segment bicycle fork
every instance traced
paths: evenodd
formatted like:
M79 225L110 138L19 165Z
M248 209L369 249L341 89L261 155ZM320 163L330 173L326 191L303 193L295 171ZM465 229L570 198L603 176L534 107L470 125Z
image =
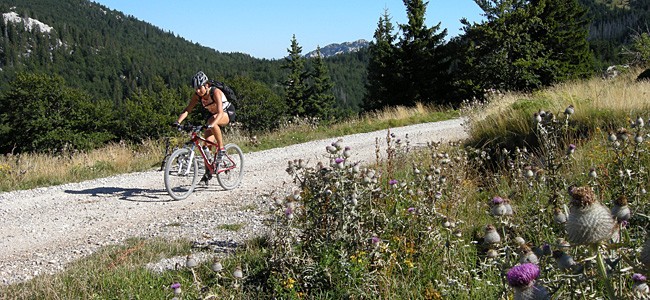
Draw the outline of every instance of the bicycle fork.
M186 177L189 173L192 167L191 167L195 157L195 147L194 145L190 147L189 146L190 152L188 159L184 161L186 162L181 161L177 162L179 163L179 171L183 170L182 171L182 175ZM185 163L185 166L182 165Z

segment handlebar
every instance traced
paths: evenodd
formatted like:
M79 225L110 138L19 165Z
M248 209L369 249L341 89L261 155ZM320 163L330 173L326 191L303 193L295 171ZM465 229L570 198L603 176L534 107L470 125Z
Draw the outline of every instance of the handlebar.
M182 131L190 133L193 132L199 133L206 129L210 128L213 126L207 125L198 125L186 124L182 125L178 124L172 124L180 131Z

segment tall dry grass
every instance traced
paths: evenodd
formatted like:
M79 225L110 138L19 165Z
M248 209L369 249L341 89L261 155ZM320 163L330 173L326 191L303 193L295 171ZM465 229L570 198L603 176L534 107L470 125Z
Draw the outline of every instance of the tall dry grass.
M542 110L556 114L556 117L561 118L565 108L572 104L575 108L575 113L572 117L573 121L578 123L584 134L592 133L597 129L610 130L614 127L624 125L625 121L641 116L646 117L650 114L650 103L648 99L650 92L650 82L644 81L636 81L636 76L643 70L637 69L631 69L616 78L607 80L597 77L585 80L562 83L534 93L495 93L491 95L486 103L470 103L463 112L468 119L468 129L471 136L470 144L483 146L487 145L502 146L509 144L517 144L526 133L531 132L533 113ZM512 140L519 137L519 141Z

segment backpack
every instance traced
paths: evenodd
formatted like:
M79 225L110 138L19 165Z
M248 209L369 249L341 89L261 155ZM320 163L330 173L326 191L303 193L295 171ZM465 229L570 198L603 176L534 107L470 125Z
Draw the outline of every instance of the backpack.
M211 86L213 86L221 90L227 98L229 102L236 102L237 98L236 94L233 89L224 83L219 81L213 80L208 81L210 82Z

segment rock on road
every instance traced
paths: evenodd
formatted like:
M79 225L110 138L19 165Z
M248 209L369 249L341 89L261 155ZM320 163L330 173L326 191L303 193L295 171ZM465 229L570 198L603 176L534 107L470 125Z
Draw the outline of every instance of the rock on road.
M93 253L102 246L118 244L131 237L149 238L153 237L174 238L184 238L195 241L208 241L226 251L245 240L264 232L264 213L268 208L263 196L275 191L289 191L294 186L289 175L285 172L287 161L302 158L312 166L319 161L327 162L326 146L338 138L331 138L274 149L245 154L245 173L240 187L230 191L222 190L214 178L207 187L199 186L191 196L182 201L173 201L164 188L163 173L155 170L37 189L0 193L0 284L9 284L27 280L41 274L50 274L64 269L66 264ZM407 135L410 146L424 146L427 142L457 140L467 137L460 118L446 121L427 123L390 129L398 138L405 139ZM376 139L385 155L387 129L374 132L350 135L341 137L344 146L350 146L353 153L351 160L366 163L375 161ZM242 229L237 231L225 230L220 225L244 224Z

